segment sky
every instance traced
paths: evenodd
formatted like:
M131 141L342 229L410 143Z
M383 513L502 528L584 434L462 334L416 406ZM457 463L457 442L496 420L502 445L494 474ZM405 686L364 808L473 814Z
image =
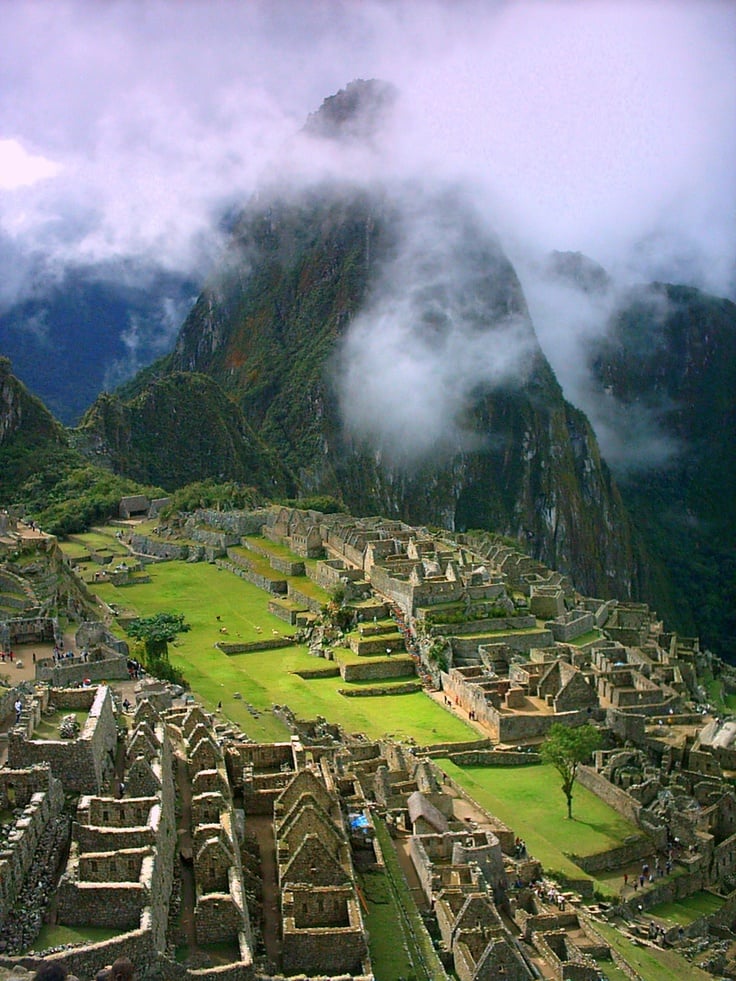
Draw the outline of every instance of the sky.
M71 266L104 262L109 269L145 269L147 264L200 277L223 246L223 216L244 204L265 180L307 181L325 173L367 181L395 177L409 184L434 178L463 185L519 269L540 340L568 392L576 380L564 376L576 338L589 327L568 323L569 303L535 288L534 266L550 249L584 251L624 283L661 278L736 297L736 2L732 0L546 0L539 2L448 0L86 0L0 0L3 36L0 88L0 310ZM309 113L352 79L376 77L392 82L400 92L391 130L375 152L329 156L296 136Z

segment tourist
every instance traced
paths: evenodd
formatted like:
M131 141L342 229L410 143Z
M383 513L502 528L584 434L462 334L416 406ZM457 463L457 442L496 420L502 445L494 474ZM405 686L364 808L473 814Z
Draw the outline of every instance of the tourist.
M33 981L66 981L69 977L68 970L63 962L59 961L55 962L47 962L42 964L38 969L33 977Z
M132 981L135 975L135 970L131 961L125 957L120 957L112 964L111 968L99 972L96 976L96 981Z
M14 703L14 707L16 715L16 723L17 725L20 721L23 708L23 702L19 696Z

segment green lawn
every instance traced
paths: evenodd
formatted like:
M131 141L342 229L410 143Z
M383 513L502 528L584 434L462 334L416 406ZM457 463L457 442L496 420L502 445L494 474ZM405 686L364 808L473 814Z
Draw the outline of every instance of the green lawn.
M34 942L33 949L40 952L50 948L62 946L68 944L95 943L103 942L119 935L119 930L97 927L81 927L44 924L37 938Z
M478 733L422 693L359 699L341 696L337 689L351 687L340 678L302 680L293 671L318 668L328 663L310 656L304 646L226 656L214 646L218 641L249 642L292 633L291 627L267 612L269 595L246 581L207 563L168 562L148 566L152 583L117 588L108 583L92 583L91 588L108 602L124 607L134 615L149 616L161 611L183 612L192 629L170 645L170 660L183 671L193 690L211 710L222 700L224 714L254 739L266 741L286 738L286 730L268 712L273 704L286 705L300 718L310 719L320 715L352 732L362 732L374 739L388 734L426 744L474 740ZM246 702L264 714L256 719L247 709Z
M573 878L585 878L584 873L567 856L571 854L593 855L617 846L628 836L642 834L638 829L589 791L577 784L574 790L573 820L566 818L566 803L560 787L560 776L553 767L540 765L517 767L459 767L444 758L438 761L444 770L460 784L485 810L501 819L516 834L525 839L530 854L542 862L545 870L556 871ZM607 894L612 890L603 882L596 885Z
M98 531L91 531L73 535L75 542L80 542L89 548L98 551L106 551L111 552L116 555L129 555L128 548L116 540L114 531L109 534L104 534Z
M80 710L58 709L54 713L43 717L33 733L33 739L52 740L58 740L61 738L59 734L58 728L63 718L67 715L74 715L79 723L81 731L87 721L88 713L86 710Z

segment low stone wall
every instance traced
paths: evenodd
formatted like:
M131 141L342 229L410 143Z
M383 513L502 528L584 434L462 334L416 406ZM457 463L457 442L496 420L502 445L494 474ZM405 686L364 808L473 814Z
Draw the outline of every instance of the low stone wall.
M273 593L277 595L285 595L287 591L287 580L267 577L255 572L249 564L245 556L228 549L228 561L221 559L216 560L218 567L224 568L267 592Z
M625 818L639 827L640 820L641 804L621 788L614 785L592 767L581 765L578 769L578 779L581 785L591 791Z
M364 637L354 634L350 636L350 649L360 657L367 657L385 655L388 651L392 652L404 651L406 646L403 636L395 631L390 633L383 633L377 636Z
M422 684L419 682L400 685L376 687L363 687L356 689L338 689L339 694L348 697L369 697L392 696L410 694L422 691Z
M490 739L485 738L474 741L449 743L440 743L429 746L422 747L418 750L422 755L426 755L432 758L449 757L455 753L466 751L473 751L492 750L493 746ZM444 776L444 771L438 771L441 777Z
M215 646L223 653L229 656L260 651L280 649L287 647L292 646L295 642L293 637L280 637L245 643L239 643L218 642Z
M311 669L303 669L292 673L306 680L318 678L339 677L340 675L340 669L335 666Z
M349 682L411 676L415 675L415 664L410 656L397 656L392 658L384 657L380 659L366 659L358 663L353 662L345 663L340 663L340 673L344 681Z
M115 655L97 660L83 660L80 656L54 664L53 659L46 658L36 664L36 681L49 682L56 688L67 688L78 684L89 678L90 682L98 682L110 680L127 680L129 676L127 666L127 657L119 655Z
M309 611L305 604L298 604L288 599L286 600L274 598L268 601L268 612L292 626L296 625L299 615Z
M642 861L651 859L652 854L657 850L656 846L647 836L643 835L635 840L595 855L581 856L571 853L568 857L585 872L592 875L602 870L612 870L621 869Z
M329 600L329 596L325 596L322 600L310 596L300 590L289 583L288 586L288 596L291 601L304 607L315 614L321 612L322 608Z
M453 753L449 757L453 763L460 766L507 767L514 767L539 764L542 760L538 753L526 753L499 751L489 749L466 752Z

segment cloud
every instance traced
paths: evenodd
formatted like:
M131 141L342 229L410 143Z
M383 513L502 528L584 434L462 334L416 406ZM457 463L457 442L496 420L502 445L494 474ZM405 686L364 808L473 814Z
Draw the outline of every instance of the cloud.
M99 4L88 0L41 5L9 0L3 6L5 53L0 100L0 139L13 140L59 167L55 178L27 187L27 194L0 195L1 226L23 245L90 261L117 255L149 255L172 267L198 264L217 237L212 217L249 195L306 117L324 98L355 77L384 77L402 92L400 120L384 153L386 167L406 174L418 171L472 180L483 187L490 220L506 235L540 248L583 249L608 265L657 266L669 252L682 265L689 254L700 277L725 290L733 279L736 86L733 79L736 9L731 4L659 2L538 3L422 2L225 3L167 2Z
M388 462L408 468L429 458L480 448L478 430L467 417L477 399L492 389L517 385L525 377L538 348L515 275L496 241L479 224L473 212L457 193L392 187L393 201L383 207L394 211L400 240L377 276L373 298L350 325L339 348L337 376L342 418L349 434L377 449Z
M605 303L562 294L536 275L539 258L551 249L580 250L599 260L621 283L659 279L689 283L723 295L736 296L736 49L736 5L715 0L597 0L596 4L563 0L362 0L215 2L57 0L51 5L8 0L3 5L4 58L0 71L0 142L25 154L27 176L45 162L44 178L0 185L0 250L5 261L0 300L38 287L39 279L60 277L65 267L103 262L110 268L155 266L202 277L222 247L227 217L267 181L300 184L328 177L377 185L460 184L517 265L544 348L571 398L584 401L587 381L579 369L581 341L605 323ZM519 359L487 365L466 338L472 337L454 280L447 285L442 363L410 325L418 300L399 273L425 276L419 235L420 219L408 204L403 252L384 277L385 296L374 301L369 318L356 321L348 344L361 349L365 367L391 352L389 384L374 392L371 373L356 403L345 403L353 431L365 433L371 400L394 398L394 385L409 377L426 381L423 399L394 409L418 415L416 453L440 435L425 421L445 411L456 423L448 438L462 438L462 415L474 386L505 377ZM341 148L296 134L324 98L355 78L386 78L401 93L381 145ZM465 389L454 387L446 364L456 358ZM397 453L402 443L399 427L383 436ZM135 359L139 335L131 325L128 348Z
M33 185L42 180L55 176L59 170L59 166L52 161L42 156L33 154L28 151L15 139L0 139L0 190L6 191Z

